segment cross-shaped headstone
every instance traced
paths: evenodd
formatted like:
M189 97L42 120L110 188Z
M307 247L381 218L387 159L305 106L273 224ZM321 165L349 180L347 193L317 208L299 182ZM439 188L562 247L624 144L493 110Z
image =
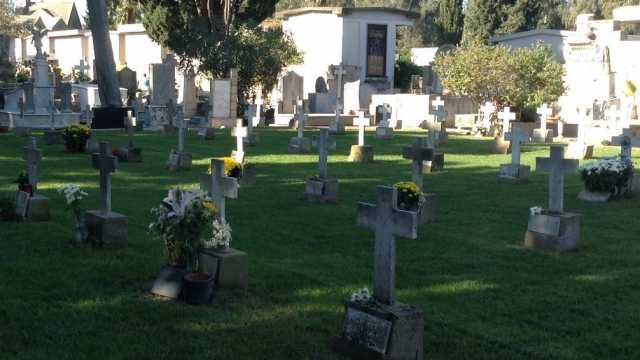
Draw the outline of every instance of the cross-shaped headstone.
M127 123L128 143L128 148L134 148L134 139L133 141L134 135L134 130L133 111L128 109L127 114Z
M244 138L248 136L247 127L243 127L243 121L238 118L237 123L235 130L236 142L236 146L235 159L238 163L242 163L244 160Z
M364 146L365 144L365 127L369 125L369 119L364 117L364 112L358 112L358 117L353 120L354 125L358 126L358 146Z
M208 181L205 185L205 190L209 192L215 204L219 211L219 215L222 220L226 220L225 209L225 199L228 198L236 199L238 196L238 183L236 178L225 176L224 167L224 161L220 159L211 159L211 163L212 174L206 177Z
M435 111L434 116L435 116L435 120L439 123L441 123L445 121L446 112L445 111L445 104L444 99L443 101L439 95L434 102L433 100L432 106Z
M421 191L424 191L423 186L423 165L425 161L433 161L434 149L426 146L424 137L414 137L411 145L403 147L403 158L407 159L412 161L412 181L419 187Z
M551 174L549 178L549 210L553 212L563 213L564 187L564 174L574 172L578 169L578 160L564 159L564 147L561 145L552 145L550 150L551 154L550 158L542 158L538 157L536 160L536 168L540 171L550 172Z
M178 153L181 154L184 152L185 130L184 123L184 119L177 119L178 135Z
M512 151L512 165L520 165L521 146L521 142L530 142L530 136L518 126L514 126L510 132L506 132L504 137L506 141L511 141Z
M304 128L305 124L306 116L304 112L304 106L302 100L298 100L296 107L296 114L298 126L297 133L297 137L299 138L303 138Z
M34 136L29 139L29 144L23 148L23 158L27 164L27 171L29 180L29 184L32 185L34 194L37 190L38 174L38 165L42 159L42 155L41 151L37 148L36 139Z
M516 118L516 114L512 112L511 111L510 107L506 106L508 107L504 107L502 112L498 113L498 118L502 121L503 125L502 132L503 134L509 131L510 127L510 122L515 120Z
M395 260L396 256L395 235L412 239L417 239L417 213L397 209L397 191L394 187L378 186L376 204L364 203L359 203L358 216L358 225L375 231L374 268L374 276L373 293L374 299L383 304L393 305L395 301Z
M328 129L320 129L320 137L314 137L313 142L313 146L319 148L319 176L322 180L327 178L327 168L328 152L331 150L335 150L336 146L335 138L330 138L329 131Z
M342 97L342 86L343 76L347 74L347 72L344 68L342 62L339 66L334 69L334 75L336 76L337 80L337 96L338 102L340 102Z
M640 137L634 136L630 128L626 128L628 129L623 129L623 134L612 138L612 144L621 146L621 152L620 157L629 161L632 157L632 147L640 147Z
M73 68L74 71L78 71L80 79L81 78L85 78L85 71L89 70L90 68L90 66L85 64L84 60L82 58L79 65L75 65Z
M553 114L553 108L548 107L547 103L543 103L537 110L537 114L540 115L540 119L541 123L540 128L544 135L545 134L547 129L547 118Z
M105 214L111 212L111 173L116 171L118 164L117 157L113 156L110 143L108 142L100 142L100 152L92 154L92 166L100 171L101 212Z

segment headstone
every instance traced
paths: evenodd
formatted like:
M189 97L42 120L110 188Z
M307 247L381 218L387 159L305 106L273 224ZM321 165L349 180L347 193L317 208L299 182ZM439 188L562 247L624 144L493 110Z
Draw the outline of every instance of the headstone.
M547 129L547 118L553 114L553 108L551 108L545 103L540 106L537 110L540 120L540 129L534 129L533 136L533 141L539 143L553 143L553 132L551 129Z
M591 159L593 156L594 146L587 144L586 134L587 130L587 125L590 121L585 113L578 116L578 121L577 138L573 141L569 142L566 154L566 158L571 159L579 160L586 159Z
M529 219L528 229L525 235L525 246L535 249L552 249L562 251L568 251L576 249L580 236L580 215L564 212L563 202L564 198L564 174L576 172L578 165L578 160L564 159L564 147L560 145L551 145L551 158L536 158L536 170L550 172L549 183L549 208L540 213L530 214Z
M152 105L164 105L171 101L175 104L176 103L175 82L175 60L171 54L168 54L161 64L150 64L150 69L151 101Z
M446 118L445 103L439 95L432 103L432 106L434 110L434 119L437 125L436 126L434 134L436 135L436 140L438 144L446 143L447 139L446 129L444 125Z
M392 138L394 131L390 124L389 119L391 112L391 108L389 104L383 104L381 107L381 120L378 124L376 128L376 138L381 139L387 140Z
M361 107L360 102L360 80L350 82L345 82L344 86L344 99L343 101L344 105L343 107L344 113L356 112L360 111Z
M295 116L297 125L297 136L290 139L289 146L289 152L298 153L309 153L311 150L311 143L309 139L304 137L304 130L306 119L306 115L304 112L304 108L302 100L298 100Z
M39 163L42 161L42 152L37 148L36 137L31 137L28 146L24 147L23 152L23 158L27 164L27 170L29 182L33 189L33 194L28 200L26 218L31 221L48 221L50 218L49 199L37 192Z
M335 109L335 114L334 121L331 125L330 123L329 129L330 133L335 135L340 134L344 134L345 132L345 126L343 122L342 121L342 116L341 118L342 110L341 105L337 102Z
M313 146L318 148L319 154L318 171L318 177L314 176L307 179L305 194L306 198L311 201L326 202L337 202L338 184L338 180L334 178L327 178L327 170L328 154L330 150L335 150L336 146L335 140L329 136L329 129L321 129L319 137L314 137L312 144Z
M496 109L495 105L491 102L485 102L485 104L480 107L480 111L481 119L477 127L480 133L489 134L491 127L491 122L494 112L495 114Z
M74 72L78 72L78 75L80 79L87 79L88 77L87 71L90 69L90 65L85 64L85 60L81 59L79 65L77 65L73 66L73 70Z
M178 144L177 151L172 151L169 156L167 163L167 169L170 171L187 170L191 168L192 164L192 154L184 151L185 135L187 130L185 127L185 119L178 119L177 124Z
M64 81L61 85L61 102L62 112L66 113L71 112L71 106L72 88L71 83L65 82Z
M617 145L621 147L621 151L620 155L622 159L632 160L632 151L633 147L640 147L640 136L632 132L630 128L624 128L622 135L618 136L612 138L612 145Z
M201 189L208 192L211 196L216 206L219 211L219 215L222 220L226 220L225 201L226 198L236 199L238 195L238 184L237 179L231 177L225 176L224 165L224 161L220 159L211 159L210 166L212 170L212 174L204 173L201 177Z
M126 160L129 162L142 162L142 149L136 146L134 142L134 137L135 127L133 115L133 110L129 110L127 114L127 127L128 141L125 152L126 152Z
M412 145L403 147L403 158L407 159L412 161L412 181L418 186L420 190L424 192L423 179L423 172L424 174L423 166L425 162L433 160L434 154L434 149L427 147L424 141L424 138L416 137L413 140Z
M365 145L365 132L366 126L370 125L369 118L364 118L364 112L358 112L358 117L353 120L354 125L358 126L358 144L351 146L350 154L348 159L350 162L367 163L372 162L374 158L374 154L373 147Z
M282 79L282 109L281 113L288 114L294 114L294 109L297 99L302 99L304 95L303 85L304 81L304 78L293 71L289 71Z
M334 349L353 358L418 359L423 359L423 343L424 321L422 312L415 308L395 301L395 260L396 256L395 235L416 239L418 223L416 213L397 209L397 192L393 187L377 186L377 204L359 203L358 216L358 226L375 230L373 302L348 302L342 335L334 343Z
M513 183L527 183L530 173L530 166L520 165L521 143L530 141L528 134L522 130L520 126L514 126L510 132L505 133L505 140L510 141L512 150L511 157L512 155L512 160L510 164L501 164L498 176L498 181Z
M238 119L235 129L236 145L236 149L232 155L236 161L241 164L244 163L244 158L245 154L244 149L244 140L248 135L247 127L243 127L243 121L240 119Z
M326 81L324 78L324 77L321 76L317 78L315 84L315 92L318 93L327 93L328 91L328 89Z
M113 212L111 205L111 173L116 171L118 164L117 158L112 155L111 147L108 142L100 142L100 152L92 154L92 166L100 171L100 183L101 205L100 210L87 211L86 216L86 220L89 234L88 238L93 244L103 246L126 247L128 240L128 221L126 216Z
M493 151L498 154L507 154L510 150L510 143L504 138L504 134L510 131L510 123L516 119L516 114L510 111L512 110L508 106L503 108L503 111L498 113L498 119L501 120L501 129L497 136L495 137L493 145Z
M128 98L133 98L138 87L137 78L137 73L126 66L118 71L117 74L118 82L120 87L127 89Z

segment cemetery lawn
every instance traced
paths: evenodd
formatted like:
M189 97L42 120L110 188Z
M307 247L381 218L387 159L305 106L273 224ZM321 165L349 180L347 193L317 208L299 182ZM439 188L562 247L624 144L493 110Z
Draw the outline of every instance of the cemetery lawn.
M56 188L67 183L78 184L90 193L84 209L97 209L99 177L88 156L65 154L62 145L37 144L43 151L39 190L51 199L52 221L45 223L0 223L0 359L336 359L328 344L339 332L344 312L343 301L359 288L371 286L374 232L356 227L356 202L375 200L375 186L411 179L411 162L401 159L401 147L410 142L411 132L398 132L392 141L377 141L369 130L366 141L375 148L376 162L368 165L348 164L349 147L358 139L355 131L337 137L338 149L330 154L328 172L341 180L338 205L309 204L302 199L305 177L317 174L317 155L288 155L287 144L294 131L259 129L260 145L247 149L248 160L258 166L257 186L240 189L238 200L227 200L227 217L233 228L233 247L249 252L250 282L247 296L224 295L211 307L195 307L149 297L143 290L164 263L161 245L147 235L150 208L158 205L171 186L195 187L211 156L228 156L236 142L227 131L219 132L214 142L206 142L190 132L185 149L193 153L194 166L192 170L169 174L163 166L177 139L150 132L136 133L136 144L143 148L144 163L122 163L113 177L113 210L129 216L129 247L118 250L69 247L72 218ZM625 199L604 204L583 202L575 199L582 186L578 173L566 176L565 209L582 214L582 236L578 252L562 255L527 250L522 246L530 206L547 206L547 174L533 172L529 185L496 184L498 165L509 162L509 156L489 154L490 140L452 135L448 144L440 148L446 153L446 171L425 176L426 188L439 196L439 222L420 227L418 240L397 239L397 298L420 308L425 312L425 352L428 359L640 359L640 237L636 220L640 213L640 199ZM16 174L25 167L20 152L27 139L0 133L0 196L13 196ZM521 160L535 169L535 156L549 156L548 147L525 144ZM124 132L99 132L98 138L111 140L114 147L127 144ZM596 157L619 153L618 147L597 147ZM640 152L634 149L637 167Z

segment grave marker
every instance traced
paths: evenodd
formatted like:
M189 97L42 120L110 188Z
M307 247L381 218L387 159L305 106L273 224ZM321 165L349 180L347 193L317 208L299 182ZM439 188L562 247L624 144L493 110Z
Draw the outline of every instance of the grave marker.
M434 149L427 147L423 137L414 137L411 145L403 147L403 158L412 161L412 181L418 186L421 191L424 191L423 180L423 167L425 162L433 160L434 154Z
M364 117L364 112L358 112L358 117L353 120L354 125L358 126L358 144L351 146L350 154L348 160L351 162L367 163L373 161L374 157L373 146L365 146L365 130L369 123L369 119Z
M226 198L236 199L238 196L238 184L237 179L230 177L224 175L224 161L220 159L211 159L210 166L212 170L212 174L204 173L201 178L201 189L207 191L211 196L219 211L220 217L222 220L226 220L225 201Z
M319 172L317 177L311 177L307 179L305 194L308 200L312 201L329 202L333 202L337 201L338 183L337 179L327 177L327 171L328 151L336 149L336 144L334 139L330 137L328 129L320 129L320 137L314 137L312 144L313 146L318 148L319 154L318 170Z
M545 102L537 109L537 113L540 117L540 129L534 129L533 136L534 142L547 143L553 142L553 134L552 130L547 129L547 118L553 114L553 108L550 108Z
M527 183L530 173L530 166L520 165L521 143L530 141L529 135L522 130L520 126L514 126L511 131L504 134L504 139L511 142L512 153L511 154L511 164L501 164L498 176L498 181L510 183Z

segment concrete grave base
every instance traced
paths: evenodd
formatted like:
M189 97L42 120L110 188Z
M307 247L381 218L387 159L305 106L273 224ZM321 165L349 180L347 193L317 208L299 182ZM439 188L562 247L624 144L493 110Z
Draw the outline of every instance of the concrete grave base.
M599 192L592 192L585 189L581 191L578 195L578 199L589 202L608 202L611 198L611 193Z
M333 340L333 350L352 359L420 360L424 360L424 316L420 310L412 306L399 303L390 306L373 303L347 302L346 311L343 327L342 334Z
M309 201L324 202L337 202L338 188L338 180L334 178L330 178L322 179L316 177L307 179L305 192L305 196Z
M570 213L554 214L549 212L535 215L530 214L528 224L528 229L525 235L525 246L535 250L556 250L562 252L576 250L580 237L580 223L581 215Z
M311 152L311 140L308 138L302 138L294 137L290 139L288 151L289 150L290 153L301 153L305 154Z
M394 133L394 129L389 127L377 127L376 130L376 138L385 140L392 139Z
M48 129L50 130L44 130L44 135L43 137L45 144L50 145L64 144L64 140L62 131L54 130Z
M443 171L444 169L444 153L438 153L440 152L433 154L433 160L429 161L424 161L423 164L423 173L427 174L430 173L434 172Z
M565 158L567 159L584 160L593 158L594 149L594 145L588 145L583 143L575 142L570 142L565 153Z
M34 222L49 221L50 219L50 214L49 199L43 195L37 194L29 198L28 205L27 215L27 219Z
M551 129L547 129L544 131L541 129L535 129L533 130L532 141L535 143L553 143L553 130Z
M352 145L350 150L350 154L347 160L351 162L364 163L368 163L373 162L374 158L374 151L373 146L368 145L362 146L356 145Z
M181 294L183 277L187 274L186 268L168 265L164 265L161 269L158 275L154 281L150 292L155 295L165 297L172 299L178 299Z
M17 126L14 128L15 134L17 137L26 137L31 136L31 128L19 126Z
M530 166L523 165L507 164L501 164L500 167L497 179L499 183L520 184L527 183L529 179L531 170Z
M492 152L496 154L509 154L511 150L511 145L510 141L506 141L502 136L497 136L499 137L495 137L493 142L492 143Z
M203 267L208 274L215 276L217 288L224 290L239 290L246 291L248 287L248 253L232 248L225 249L206 249L202 251L200 257Z
M422 201L418 216L419 223L422 224L432 223L436 221L437 207L437 202L438 196L434 193L422 193Z
M167 162L167 169L172 172L183 170L187 170L191 169L192 165L192 154L190 153L182 152L184 153L170 154L169 158Z
M241 176L239 180L239 184L244 187L253 186L256 184L256 168L254 164L246 164L242 166L242 172Z
M113 212L106 213L106 214L99 210L86 211L86 222L88 229L88 239L91 244L112 247L126 247L128 243L128 220L126 216Z
M345 134L345 126L343 122L341 121L339 122L334 122L329 125L329 133L333 135L340 135Z

